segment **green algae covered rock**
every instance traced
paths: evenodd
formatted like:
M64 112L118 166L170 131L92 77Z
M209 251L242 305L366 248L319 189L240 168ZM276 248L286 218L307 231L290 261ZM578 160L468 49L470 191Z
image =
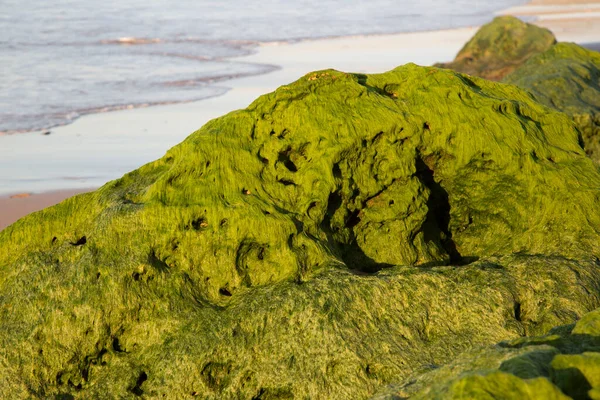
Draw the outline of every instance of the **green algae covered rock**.
M585 353L574 355L557 355L553 360L551 364L552 372L552 380L567 393L571 394L575 398L585 398L589 390L593 388L600 389L600 352L585 352Z
M572 399L565 395L555 386L547 380L542 378L523 380L511 374L500 372L493 372L485 376L475 375L470 375L453 383L446 391L427 398L436 399L457 399L465 400L469 399L510 400L515 400L519 399L528 400L540 399L549 400L567 400Z
M547 106L552 107L571 116L581 133L586 152L596 164L600 164L600 53L584 48L572 43L560 43L546 51L529 59L525 64L504 79L504 82L514 84L533 93L538 101Z
M285 398L367 398L383 385L448 362L474 345L485 345L524 335L541 335L552 327L573 321L599 306L600 175L579 145L578 133L567 116L538 104L528 93L510 85L491 82L445 70L408 65L380 75L348 74L330 70L313 73L256 100L248 107L212 121L159 159L92 193L81 195L25 218L0 233L0 397L127 398L135 397L276 399ZM514 383L518 393L540 387L553 393L544 382Z
M594 328L600 325L600 309L585 315L577 324L555 328L545 336L529 338L522 338L507 342L503 342L496 346L472 350L445 366L406 380L403 384L391 385L374 399L395 399L399 398L422 399L528 399L536 400L553 399L596 399L600 390L600 332Z
M491 80L500 80L520 66L531 57L547 50L557 42L554 36L549 30L522 21L512 16L502 16L496 18L491 22L481 27L470 41L461 49L453 62L436 65L438 66L481 77Z

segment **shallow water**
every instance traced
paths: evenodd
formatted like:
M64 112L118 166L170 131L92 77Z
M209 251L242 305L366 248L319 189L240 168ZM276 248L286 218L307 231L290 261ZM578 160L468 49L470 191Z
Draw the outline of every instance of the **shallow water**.
M491 20L495 11L525 2L521 0L428 0L416 2L407 0L372 0L368 1L316 0L289 1L281 0L180 1L158 0L109 0L100 2L88 0L0 0L0 64L3 68L0 83L0 133L22 132L43 129L68 123L83 114L145 105L195 100L221 94L228 90L223 82L230 78L263 73L273 70L276 66L242 63L231 58L253 52L253 47L263 41L289 41L321 37L431 30L481 24Z

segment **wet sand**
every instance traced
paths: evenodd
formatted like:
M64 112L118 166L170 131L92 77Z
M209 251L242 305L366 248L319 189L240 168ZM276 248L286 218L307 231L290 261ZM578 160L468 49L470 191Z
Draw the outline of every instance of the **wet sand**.
M535 24L549 29L553 32L559 41L563 41L581 43L594 43L600 41L600 1L596 0L533 0L532 2L522 6L513 7L503 11L499 14L522 17Z
M38 194L30 193L22 193L0 197L0 230L15 222L21 217L42 209L56 204L64 200L77 194L92 191L92 188L81 189L61 190Z

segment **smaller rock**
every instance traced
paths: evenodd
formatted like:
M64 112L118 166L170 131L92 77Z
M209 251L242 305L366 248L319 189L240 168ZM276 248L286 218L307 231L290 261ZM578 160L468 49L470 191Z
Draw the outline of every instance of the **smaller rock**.
M534 55L544 52L557 42L554 36L549 30L522 21L512 16L502 16L496 18L491 22L481 27L474 36L460 51L453 62L436 64L439 67L446 68L491 80L497 81L513 71Z

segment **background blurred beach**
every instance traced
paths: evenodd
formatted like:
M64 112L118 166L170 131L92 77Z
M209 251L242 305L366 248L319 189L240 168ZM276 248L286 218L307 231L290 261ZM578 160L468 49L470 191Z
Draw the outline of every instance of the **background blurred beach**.
M158 157L210 119L247 105L255 98L316 69L333 68L354 72L381 72L411 61L423 65L451 59L480 25L506 12L551 28L560 40L590 43L600 41L600 4L593 1L537 0L526 5L524 1L429 0L422 2L375 0L367 2L329 1L216 1L144 2L137 0L99 2L67 0L53 2L5 0L0 6L0 60L3 70L0 95L0 229L26 213L54 203L81 190L96 187Z
M249 53L260 42L281 42L326 37L435 30L476 25L489 21L494 12L522 2L522 0L442 0L410 1L374 0L368 1L318 0L288 1L281 0L243 1L151 1L129 0L119 1L61 0L50 2L36 0L2 1L0 50L3 68L3 78L0 82L0 131L5 133L29 131L68 123L82 114L145 105L195 100L222 94L227 90L223 83L228 79L273 71L276 66L230 60Z

